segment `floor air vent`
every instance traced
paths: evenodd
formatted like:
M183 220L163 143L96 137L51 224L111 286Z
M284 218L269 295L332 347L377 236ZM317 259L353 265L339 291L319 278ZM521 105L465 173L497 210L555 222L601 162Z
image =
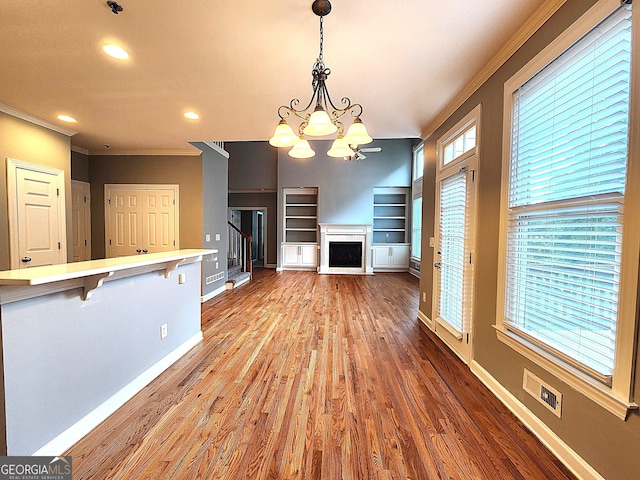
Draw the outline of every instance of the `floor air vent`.
M543 405L554 413L559 418L561 418L562 408L562 394L555 389L543 383L542 380L524 368L523 385L523 389L531 395Z

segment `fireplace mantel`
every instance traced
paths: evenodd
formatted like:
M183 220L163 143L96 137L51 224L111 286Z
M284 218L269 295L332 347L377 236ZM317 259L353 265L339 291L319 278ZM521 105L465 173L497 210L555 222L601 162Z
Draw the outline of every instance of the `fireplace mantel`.
M348 274L373 275L372 260L372 224L342 224L320 223L320 261L318 271L321 274ZM329 267L329 242L359 242L363 243L362 254L362 265L359 267Z

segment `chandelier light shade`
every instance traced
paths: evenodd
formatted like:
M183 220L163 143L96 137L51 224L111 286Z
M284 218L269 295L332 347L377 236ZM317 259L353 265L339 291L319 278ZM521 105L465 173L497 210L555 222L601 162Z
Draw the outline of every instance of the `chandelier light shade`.
M294 132L291 127L287 124L286 120L282 119L279 123L272 138L268 141L272 146L279 147L290 147L294 145L298 142L299 138Z
M342 108L336 106L331 99L326 84L326 80L331 71L324 63L323 54L323 19L331 10L330 0L315 0L312 5L313 13L320 17L320 48L319 55L312 69L312 82L313 92L310 100L304 108L298 109L300 102L297 98L292 99L288 106L284 105L278 108L280 121L269 143L276 147L293 147L289 152L290 156L297 158L308 158L315 155L308 142L306 137L324 137L338 133L337 137L327 155L338 157L352 156L357 145L366 144L373 141L360 117L363 111L361 104L352 104L348 97L343 97L340 102ZM345 136L342 120L348 113L354 119ZM287 120L292 119L299 121L297 135Z
M355 152L354 151L345 140L342 135L338 135L338 137L334 141L330 149L327 153L328 156L339 158L342 157L342 158L354 156Z
M289 156L296 158L309 158L315 156L315 151L311 147L308 141L301 136L297 142L289 152Z

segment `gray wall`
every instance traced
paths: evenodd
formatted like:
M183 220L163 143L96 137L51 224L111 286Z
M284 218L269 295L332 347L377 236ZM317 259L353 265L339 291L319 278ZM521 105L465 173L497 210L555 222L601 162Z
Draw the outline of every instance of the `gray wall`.
M72 150L71 153L71 179L86 182L90 182L89 169L89 156Z
M80 420L174 350L200 332L200 262L179 267L167 280L162 270L127 278L104 282L103 286L94 291L90 300L82 301L80 289L52 294L1 306L5 394L4 402L7 414L6 432L9 455L30 455ZM160 339L160 325L167 323L168 337ZM178 284L179 273L186 273L186 283ZM136 301L130 301L134 292Z
M553 17L549 20L460 108L426 141L425 154L423 255L423 265L431 265L433 252L427 241L433 233L435 174L435 142L475 107L482 103L480 153L478 175L478 189L477 250L480 254L477 259L473 309L474 327L474 359L607 480L626 480L640 477L640 465L636 454L640 449L640 413L636 410L631 412L627 421L622 421L560 380L497 340L494 326L497 314L498 250L503 133L502 126L504 82L508 79L565 30L583 13L594 4L596 0L568 0ZM563 392L563 419L558 419L522 390L522 375L525 367ZM428 301L420 303L420 312L432 319L432 268L423 268L421 274L421 291L427 293ZM640 376L635 376L635 393L640 387ZM627 205L629 212L639 207Z
M286 149L281 149L278 153L278 172L279 204L278 211L282 212L282 188L301 187L318 187L318 223L373 223L373 188L380 186L411 186L412 149L416 142L411 139L395 139L393 140L377 140L363 147L378 146L383 147L381 152L367 153L364 160L345 161L344 159L328 157L326 153L332 142L327 140L309 142L316 153L314 157L307 159L298 159L290 157ZM278 245L282 236L282 216L278 214Z
M194 146L202 151L202 170L200 179L202 195L201 225L199 234L204 248L218 249L218 254L204 256L202 264L202 292L204 296L224 286L226 279L228 238L227 213L228 167L228 157L218 150L202 142L193 142ZM206 286L205 277L225 271L225 277ZM206 241L206 234L210 235L210 241ZM220 239L216 240L217 233Z
M250 190L256 191L273 190L277 188L278 180L277 176L278 150L262 140L261 142L225 142L225 149L229 154L229 190L233 192L239 190L245 191Z

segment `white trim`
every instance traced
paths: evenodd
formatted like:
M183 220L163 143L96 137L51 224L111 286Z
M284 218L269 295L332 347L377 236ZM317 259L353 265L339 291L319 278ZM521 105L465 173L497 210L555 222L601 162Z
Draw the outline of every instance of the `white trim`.
M218 142L210 141L208 141L203 142L203 143L213 150L222 155L228 159L231 155L219 145L218 146Z
M90 151L90 156L199 156L203 153L199 150L127 150L114 150L110 148L109 150L101 151Z
M89 156L89 150L72 144L70 147L71 151L85 155Z
M580 479L587 480L604 480L604 478L541 420L533 413L476 361L472 361L470 365L471 370L482 383L517 417L570 471Z
M556 376L624 421L628 410L638 406L630 401L633 393L632 381L634 372L634 340L636 336L636 315L638 283L638 268L640 241L638 222L632 215L626 216L622 244L618 325L613 382L611 388L594 386L592 379L574 372L549 354L543 354L528 342L506 331L504 324L506 285L505 281L508 216L509 180L511 161L511 136L513 104L513 92L545 67L621 6L619 0L600 0L559 36L509 79L505 82L503 95L504 103L503 115L502 164L498 268L498 282L496 306L496 330L498 339ZM638 168L634 154L637 150L637 135L639 128L638 113L631 102L629 110L629 143L626 197L625 204L638 205L637 182ZM638 77L639 55L634 49L630 86L632 92L639 96ZM633 27L634 41L637 37L637 1L633 11Z
M56 456L61 455L138 393L146 386L200 342L203 338L203 332L199 332L179 346L162 359L146 370L108 399L89 413L32 454L34 456Z
M556 13L556 11L566 3L566 0L549 0L542 5L526 23L522 25L513 37L504 46L487 64L467 85L448 106L444 108L426 128L422 133L421 137L424 141L429 137L448 119L501 67L505 64L522 45L532 37L543 24Z
M437 158L435 182L434 247L440 245L440 185L443 180L460 172L463 168L474 172L474 178L473 182L468 176L467 190L468 198L467 210L468 214L468 235L465 241L465 249L471 260L464 272L463 278L465 294L463 309L465 324L462 332L458 332L437 316L440 295L439 272L433 265L432 305L433 331L448 345L450 349L466 363L472 361L474 353L474 324L473 313L475 282L476 233L478 210L478 190L477 186L480 162L480 154L482 105L479 104L436 141L436 154ZM452 160L445 165L443 159L445 146L472 127L476 127L476 137L475 146ZM437 247L434 251L434 256L437 255Z
M0 103L0 112L5 113L16 118L23 120L59 133L66 135L70 137L77 134L78 132L71 129L59 126L39 117L30 114L5 104Z
M201 296L201 303L204 303L209 300L226 291L226 287L223 285L224 286L217 288L219 289L214 290L203 296Z
M531 343L511 332L495 326L499 340L544 369L576 390L592 400L620 419L625 421L629 410L638 408L637 404L616 397L613 391L604 385L597 382L580 371L567 364L566 365L550 358L548 353Z
M419 309L418 314L418 318L428 329L433 331L433 321L421 311Z

